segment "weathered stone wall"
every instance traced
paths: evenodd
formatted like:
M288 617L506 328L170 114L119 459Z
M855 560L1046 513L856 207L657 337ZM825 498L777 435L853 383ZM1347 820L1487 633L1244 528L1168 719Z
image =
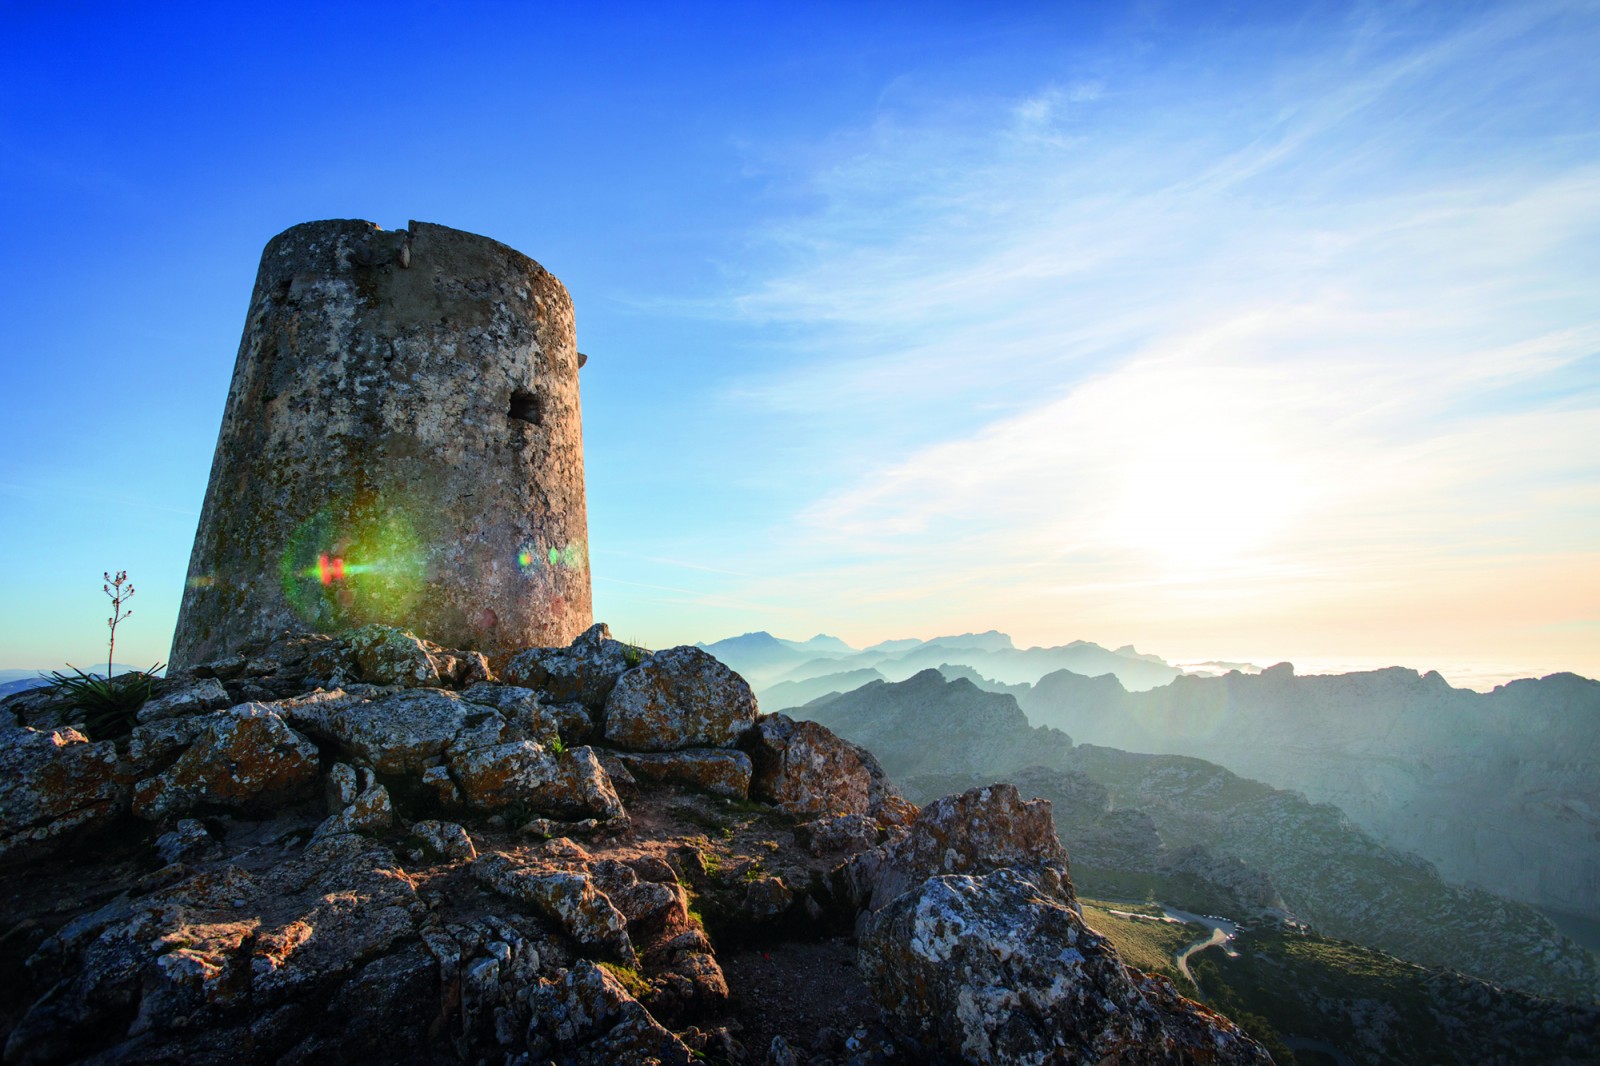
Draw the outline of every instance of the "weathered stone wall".
M297 225L271 240L263 253L218 441L169 663L176 668L224 656L247 642L287 630L333 633L372 623L399 624L442 645L489 650L567 643L592 623L576 345L571 301L563 285L534 261L495 240L422 222L391 233L359 220L328 220Z

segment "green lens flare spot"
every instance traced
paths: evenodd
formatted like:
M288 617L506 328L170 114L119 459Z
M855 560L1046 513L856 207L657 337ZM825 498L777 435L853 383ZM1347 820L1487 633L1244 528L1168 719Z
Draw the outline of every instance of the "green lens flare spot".
M324 631L335 631L372 623L403 624L426 588L427 552L403 503L374 496L361 501L336 501L325 506L298 527L279 558L279 579L286 601L304 621Z

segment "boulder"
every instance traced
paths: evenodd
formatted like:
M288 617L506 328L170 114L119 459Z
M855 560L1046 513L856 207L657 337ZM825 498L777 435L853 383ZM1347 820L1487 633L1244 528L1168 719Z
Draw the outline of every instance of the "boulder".
M411 825L411 832L420 845L418 858L442 859L448 861L477 858L477 852L465 828L456 823L434 820L422 820Z
M481 653L444 648L397 627L375 624L362 627L344 635L340 641L345 652L344 661L352 663L359 678L370 683L406 687L434 687L442 685L462 685L491 680L492 676L486 659Z
M574 702L545 702L534 689L509 685L479 684L462 691L463 700L486 706L492 706L530 738L547 745L556 737L569 746L585 742L594 731L593 721L583 704Z
M59 838L78 828L107 823L128 808L128 788L119 778L116 746L111 740L92 744L84 734L69 727L46 731L22 727L0 731L0 855L7 855L19 848Z
M531 992L532 1020L527 1031L527 1047L536 1063L551 1060L582 1066L614 1066L621 1063L657 1063L663 1066L689 1066L696 1059L689 1048L661 1024L631 995L618 978L603 967L581 959L551 979L544 980Z
M742 752L728 749L686 749L678 751L659 753L619 753L616 758L635 780L682 784L712 794L741 800L748 799L753 770L750 758Z
M1228 1021L1180 998L1150 997L1124 967L1109 942L1085 926L1073 907L1070 888L1055 878L1053 866L1007 868L980 875L948 874L932 877L890 902L869 919L861 942L860 966L890 1025L928 1057L977 1064L1105 1062L1148 1063L1271 1063L1265 1051Z
M557 755L533 741L520 740L484 748L476 748L451 758L448 770L468 807L491 812L518 803L538 812L560 818L616 818L626 813L594 751L587 747L575 748Z
M746 742L755 762L754 794L790 813L808 815L863 815L869 812L872 776L855 747L816 722L793 720L784 714L762 716Z
M0 729L28 726L46 731L64 726L83 724L84 713L74 706L72 700L49 684L43 684L0 698Z
M361 793L339 813L329 817L315 831L313 840L336 833L378 833L389 828L393 824L394 814L388 790L382 784L374 784Z
M1067 852L1056 833L1048 800L1022 800L1014 785L997 784L938 799L922 808L911 826L884 845L854 857L842 871L856 905L874 912L931 876L962 873L981 874L1009 866L1050 867L1069 895L1072 889L1067 874Z
M633 751L665 751L702 747L730 747L754 724L757 714L756 699L747 683L715 658L695 647L682 646L658 652L621 676L605 702L605 737L609 744Z
M138 816L152 821L183 814L203 804L237 808L255 807L311 793L319 771L318 749L310 740L290 728L271 708L256 704L246 704L191 720L197 729L193 742L167 770L134 785L132 810Z
M635 647L612 639L607 625L597 623L581 634L566 648L529 648L512 657L503 671L503 679L513 685L525 686L542 692L554 703L575 702L598 710L604 706L618 679L640 661L642 653Z
M222 683L215 678L203 678L189 682L145 703L137 713L136 720L141 724L169 718L201 714L226 708L234 703Z
M371 700L350 699L298 702L284 709L290 721L318 735L330 738L349 756L361 760L383 774L418 774L448 753L492 745L520 738L520 732L493 707L468 702L454 693L436 689L418 689Z
M877 845L882 830L877 822L868 815L854 814L851 815L827 816L795 825L795 840L813 855L819 856L833 852L847 852L853 854Z
M179 820L173 830L158 837L155 843L157 852L165 863L187 862L191 863L215 853L220 849L219 843L199 820L186 818Z
M132 900L124 896L65 925L39 947L27 965L32 973L54 975L43 994L29 1004L7 1040L5 1062L28 1063L84 1059L103 1046L109 1061L232 1061L273 1060L253 1037L279 1008L312 1000L411 933L425 907L387 849L365 838L348 834L329 837L272 866L249 872L233 864L206 870L164 890ZM191 1037L211 1041L208 1054L187 1055L175 1050Z
M343 638L354 659L361 678L372 683L410 687L423 686L436 687L441 680L438 665L419 638L395 627L380 625L369 625L349 633Z
M781 878L774 876L758 875L748 883L742 909L755 923L764 923L774 921L788 912L795 902L795 896Z
M627 920L630 938L636 941L647 940L655 934L663 932L675 934L689 927L687 892L675 880L655 881L641 879L633 868L612 859L592 865L590 869L597 884Z
M472 874L478 881L503 896L526 905L551 921L583 948L631 965L634 961L633 947L627 931L627 919L585 872L528 866L502 852L479 857L471 866Z

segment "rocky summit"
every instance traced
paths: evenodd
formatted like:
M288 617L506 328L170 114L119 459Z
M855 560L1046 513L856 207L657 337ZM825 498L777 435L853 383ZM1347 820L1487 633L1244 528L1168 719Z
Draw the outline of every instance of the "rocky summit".
M338 638L292 635L174 673L122 728L94 727L48 690L22 693L0 704L0 886L0 1031L6 1063L692 1063L1267 1063L1266 1053L1225 1018L1180 996L1168 980L1125 966L1109 942L1084 924L1049 805L1000 784L937 799L919 810L900 795L872 754L815 723L760 713L747 683L707 653L687 646L650 654L593 627L567 647L527 649L495 658L436 646L395 628L370 626Z

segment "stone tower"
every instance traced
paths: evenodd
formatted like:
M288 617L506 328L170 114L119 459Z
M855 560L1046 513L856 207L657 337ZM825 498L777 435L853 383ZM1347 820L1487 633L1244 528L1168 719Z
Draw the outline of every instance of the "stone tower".
M355 219L300 224L271 239L263 253L224 414L170 657L173 669L225 656L249 641L291 631L334 633L372 622L400 625L442 645L491 651L565 643L592 623L578 376L572 304L565 287L535 261L491 239L427 223L392 233Z

